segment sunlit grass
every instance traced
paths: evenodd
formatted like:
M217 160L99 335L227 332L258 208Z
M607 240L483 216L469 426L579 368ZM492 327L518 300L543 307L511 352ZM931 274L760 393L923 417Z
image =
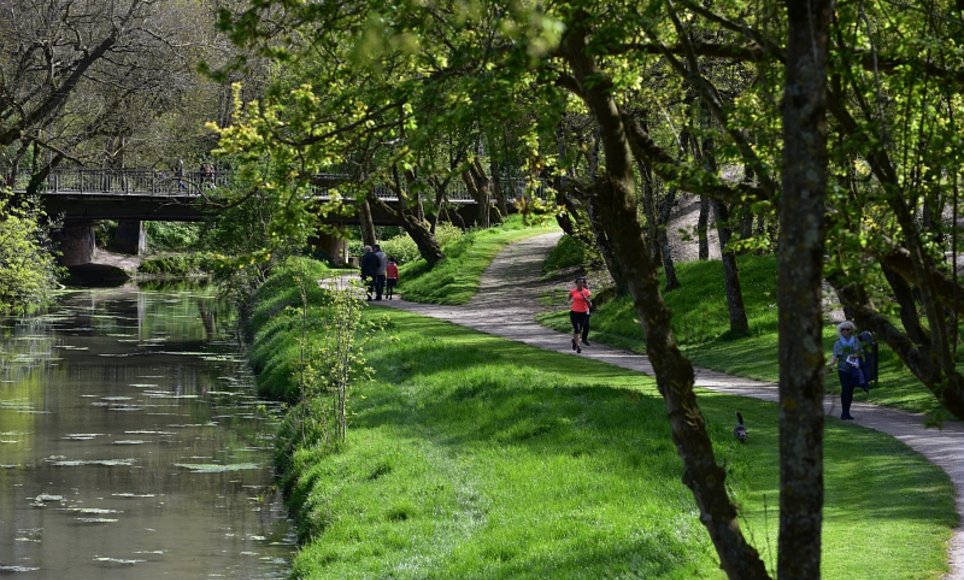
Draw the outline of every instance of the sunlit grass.
M420 259L405 265L401 268L399 291L406 300L438 304L465 304L477 293L482 275L497 253L510 243L555 230L555 226L524 226L520 217L514 216L500 226L483 230L472 230L443 248L447 258L430 270L427 263Z
M368 348L377 379L358 386L351 393L352 420L346 446L337 453L311 445L298 448L286 478L305 543L294 565L297 577L570 578L622 577L667 578L723 577L689 491L681 482L681 465L670 437L664 406L650 378L583 358L551 353L394 310L388 327ZM824 569L827 578L938 578L945 571L944 546L956 521L951 486L941 471L888 436L831 420L827 427ZM772 568L778 525L778 411L774 405L705 391L700 395L718 457L728 472L727 483L741 509L741 524ZM748 420L750 442L740 446L730 432L738 408Z

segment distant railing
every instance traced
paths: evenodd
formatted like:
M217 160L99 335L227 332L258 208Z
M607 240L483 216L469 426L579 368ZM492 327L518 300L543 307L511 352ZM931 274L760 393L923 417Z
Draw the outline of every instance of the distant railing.
M210 190L228 186L231 182L231 171L203 171L179 173L171 171L136 169L111 170L104 169L67 168L53 170L39 188L40 193L48 195L130 195L168 197L198 197ZM530 188L528 180L517 177L502 177L499 182L507 200L513 201L525 197ZM314 190L319 198L326 198L331 188L351 179L347 174L330 173L316 175ZM467 202L475 201L461 180L452 180L447 188L447 197L450 201ZM373 191L377 197L386 201L398 200L396 194L386 186L376 186ZM22 174L15 179L14 190L25 191L31 178L30 174ZM540 181L533 192L535 196L544 199L548 193L545 183Z

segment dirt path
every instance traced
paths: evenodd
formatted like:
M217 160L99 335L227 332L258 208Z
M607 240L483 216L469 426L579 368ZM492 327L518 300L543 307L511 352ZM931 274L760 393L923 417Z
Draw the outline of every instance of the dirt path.
M480 293L466 306L440 306L396 300L382 304L445 320L484 332L552 351L571 353L568 335L545 328L534 321L533 314L546 309L538 303L540 295L549 289L539 279L542 262L561 234L555 233L530 238L509 246L498 255L482 278ZM924 416L863 403L854 402L852 409L856 424L888 434L903 442L948 473L955 487L957 511L964 523L964 423L950 423L942 430L924 428ZM731 376L703 369L696 369L696 385L721 392L771 401L778 401L778 390L775 384ZM645 356L595 344L584 348L581 355L653 376L653 369ZM951 570L947 579L964 579L964 527L959 526L952 539L948 554ZM829 396L824 400L827 415L838 416L837 397Z

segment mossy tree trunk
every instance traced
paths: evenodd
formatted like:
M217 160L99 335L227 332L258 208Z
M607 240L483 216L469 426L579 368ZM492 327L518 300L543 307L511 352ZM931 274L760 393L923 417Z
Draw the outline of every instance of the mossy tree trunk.
M782 195L779 208L778 299L780 381L780 520L778 578L807 579L820 577L822 513L824 497L823 476L824 383L821 302L825 232L824 211L827 183L826 114L826 92L828 32L832 9L831 0L788 0L786 4L789 23L785 86L783 102L783 139Z
M615 259L622 268L647 338L647 352L655 368L659 388L667 407L674 440L684 465L683 481L691 488L701 512L700 519L706 527L721 560L721 565L732 578L768 578L765 567L756 550L746 541L739 527L736 508L730 500L725 484L725 471L717 464L705 422L693 391L693 366L680 352L670 325L671 314L659 291L657 270L637 219L632 162L626 130L612 92L612 82L601 71L587 49L589 16L577 10L570 19L560 48L573 73L575 89L597 121L606 160L605 172L598 177L592 189L592 205L612 247Z

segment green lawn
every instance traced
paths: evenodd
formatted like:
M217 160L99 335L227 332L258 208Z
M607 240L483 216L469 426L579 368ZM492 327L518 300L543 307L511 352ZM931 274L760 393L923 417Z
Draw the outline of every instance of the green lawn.
M494 578L722 578L690 493L680 482L680 463L671 440L663 404L650 378L580 357L551 353L403 312L378 310L369 315L390 321L367 350L377 378L353 389L350 404L352 416L347 445L336 454L317 446L303 446L294 453L284 477L305 543L293 566L297 577ZM956 522L952 489L944 473L890 437L832 420L827 426L824 576L828 578L938 578L945 570L945 545ZM741 525L772 568L778 525L777 408L771 404L703 391L701 398L720 461L727 469L729 486L741 509ZM737 444L730 434L737 408L746 416L751 438L746 445Z
M437 304L465 304L477 293L482 275L498 252L513 242L557 230L556 225L524 226L520 217L514 215L502 225L484 230L472 230L443 248L446 258L431 271L426 262L420 259L405 265L401 268L399 290L406 300Z

